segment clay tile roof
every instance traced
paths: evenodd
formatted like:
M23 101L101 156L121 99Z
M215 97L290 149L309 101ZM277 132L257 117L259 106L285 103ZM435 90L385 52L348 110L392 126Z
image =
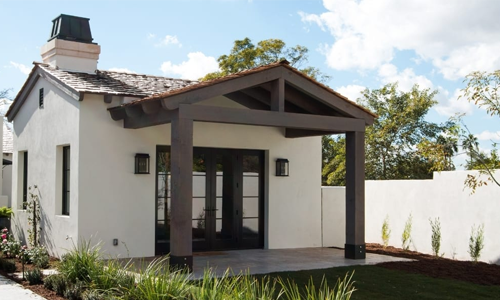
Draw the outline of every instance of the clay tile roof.
M170 90L179 89L197 83L197 81L178 79L140 74L97 70L95 74L89 73L82 73L57 69L46 64L36 63L41 69L75 90L84 93L105 94L129 96L145 97L160 93L166 92Z
M305 78L313 82L317 85L327 90L342 99L375 117L379 117L369 110L344 96L325 85L317 81L298 70L290 66L288 61L282 60L277 62L249 69L232 74L222 77L207 81L195 82L192 84L176 89L172 89L162 93L151 95L142 99L138 99L122 105L125 106L134 105L146 101L168 98L168 97L179 94L209 86L210 86L237 78L246 76L251 74L278 67L283 66L300 76Z

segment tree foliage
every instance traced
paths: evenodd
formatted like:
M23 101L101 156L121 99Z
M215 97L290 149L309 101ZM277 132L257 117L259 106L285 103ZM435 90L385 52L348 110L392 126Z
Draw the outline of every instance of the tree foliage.
M466 164L466 169L471 170L480 170L479 175L467 175L464 185L470 189L473 194L479 186L488 185L488 181L500 186L500 182L495 176L493 169L500 169L500 162L496 148L497 144L492 142L493 150L488 154L481 151L476 137L470 133L465 124L461 134L462 146L468 157ZM466 86L462 91L465 98L479 107L483 108L492 116L500 117L500 70L492 72L474 72L466 76L465 82ZM482 175L486 176L486 180L483 179ZM457 118L461 121L460 117Z
M366 179L374 180L393 179L423 179L432 177L432 171L454 170L452 158L457 150L457 137L458 127L455 122L451 121L441 124L429 122L425 118L430 108L437 103L434 98L437 92L427 89L420 89L417 84L408 92L399 91L397 82L374 90L366 89L358 102L379 116L372 126L367 127L365 140L366 170ZM341 138L327 138L323 141L328 140L328 149L324 151L323 182L330 185L343 185L345 181L345 140Z
M0 90L0 99L6 98L9 99L8 95L9 96L10 89L2 89L4 90Z
M242 40L236 40L229 54L221 55L218 60L220 70L206 75L200 80L210 80L256 67L272 63L286 59L291 65L307 75L319 81L324 82L331 78L322 72L317 68L309 66L304 66L308 60L308 48L304 46L299 45L292 47L287 47L284 41L277 39L270 39L259 41L256 46L248 37Z

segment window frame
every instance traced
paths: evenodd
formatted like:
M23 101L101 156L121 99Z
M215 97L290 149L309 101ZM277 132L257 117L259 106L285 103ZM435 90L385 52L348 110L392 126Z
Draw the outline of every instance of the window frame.
M62 195L62 207L61 214L66 216L70 216L70 183L69 179L70 171L70 161L67 161L71 159L71 155L70 146L63 146L62 149L62 191L61 189Z

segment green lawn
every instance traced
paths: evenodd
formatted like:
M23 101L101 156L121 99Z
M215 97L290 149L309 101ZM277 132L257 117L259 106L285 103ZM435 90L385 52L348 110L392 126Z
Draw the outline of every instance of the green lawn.
M355 271L353 278L356 290L353 295L352 300L373 299L420 299L476 299L500 299L500 286L483 286L461 281L442 279L437 279L426 276L390 270L375 266L355 266L353 267L343 267L326 269L291 272L282 272L269 274L269 276L274 277L290 278L300 285L305 285L311 276L314 278L315 285L319 286L322 278L326 276L330 286L334 286L338 277L344 277L345 273Z

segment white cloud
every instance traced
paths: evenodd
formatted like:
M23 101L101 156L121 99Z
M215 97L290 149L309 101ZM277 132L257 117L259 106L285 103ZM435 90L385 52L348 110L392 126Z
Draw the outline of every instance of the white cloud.
M487 141L492 140L500 140L500 131L493 132L486 130L475 136L479 139L477 140L483 140Z
M355 101L362 96L362 92L366 89L366 87L358 85L352 85L342 86L335 89L337 92L346 97L351 101Z
M396 66L392 64L384 64L379 68L378 73L380 81L384 84L398 82L399 90L406 92L410 91L412 87L417 83L421 89L433 89L433 84L427 77L420 75L415 74L412 68L407 68L400 72L399 73Z
M147 34L147 39L150 39L148 40L153 39L156 37L156 34L150 33Z
M115 68L110 68L109 71L119 72L128 73L136 74L138 72L132 71L126 68L122 68L114 67Z
M463 47L456 50L452 51L448 57L444 59L434 59L434 65L438 67L445 78L451 80L463 78L473 71L492 71L500 69L500 42L489 44L482 43L478 45Z
M10 60L10 64L17 69L22 72L22 73L27 75L31 72L31 68L30 68L25 65L11 61Z
M194 80L198 79L202 77L208 73L213 72L218 70L218 63L214 57L204 55L202 52L193 52L188 54L188 60L176 65L169 61L163 62L160 68L163 73L173 75L180 75L181 78L186 79L190 79Z
M409 0L405 1L395 0L376 1L364 0L324 0L323 4L327 11L320 14L298 13L305 24L315 24L332 35L333 39L329 44L325 55L329 66L334 69L342 70L351 69L366 70L375 69L392 61L396 51L403 50L415 51L417 59L431 61L446 78L453 79L461 77L472 70L500 68L500 55L498 37L500 26L498 15L500 11L500 1L481 0L471 1L441 0Z
M452 96L450 96L449 92L440 87L438 89L439 93L437 96L438 104L435 108L438 114L449 117L458 114L471 114L473 111L473 105L470 103L463 97L460 98L461 93L462 94L460 89L455 90Z
M178 39L176 35L166 35L160 42L157 46L162 46L177 45L178 47L182 47L182 45Z

